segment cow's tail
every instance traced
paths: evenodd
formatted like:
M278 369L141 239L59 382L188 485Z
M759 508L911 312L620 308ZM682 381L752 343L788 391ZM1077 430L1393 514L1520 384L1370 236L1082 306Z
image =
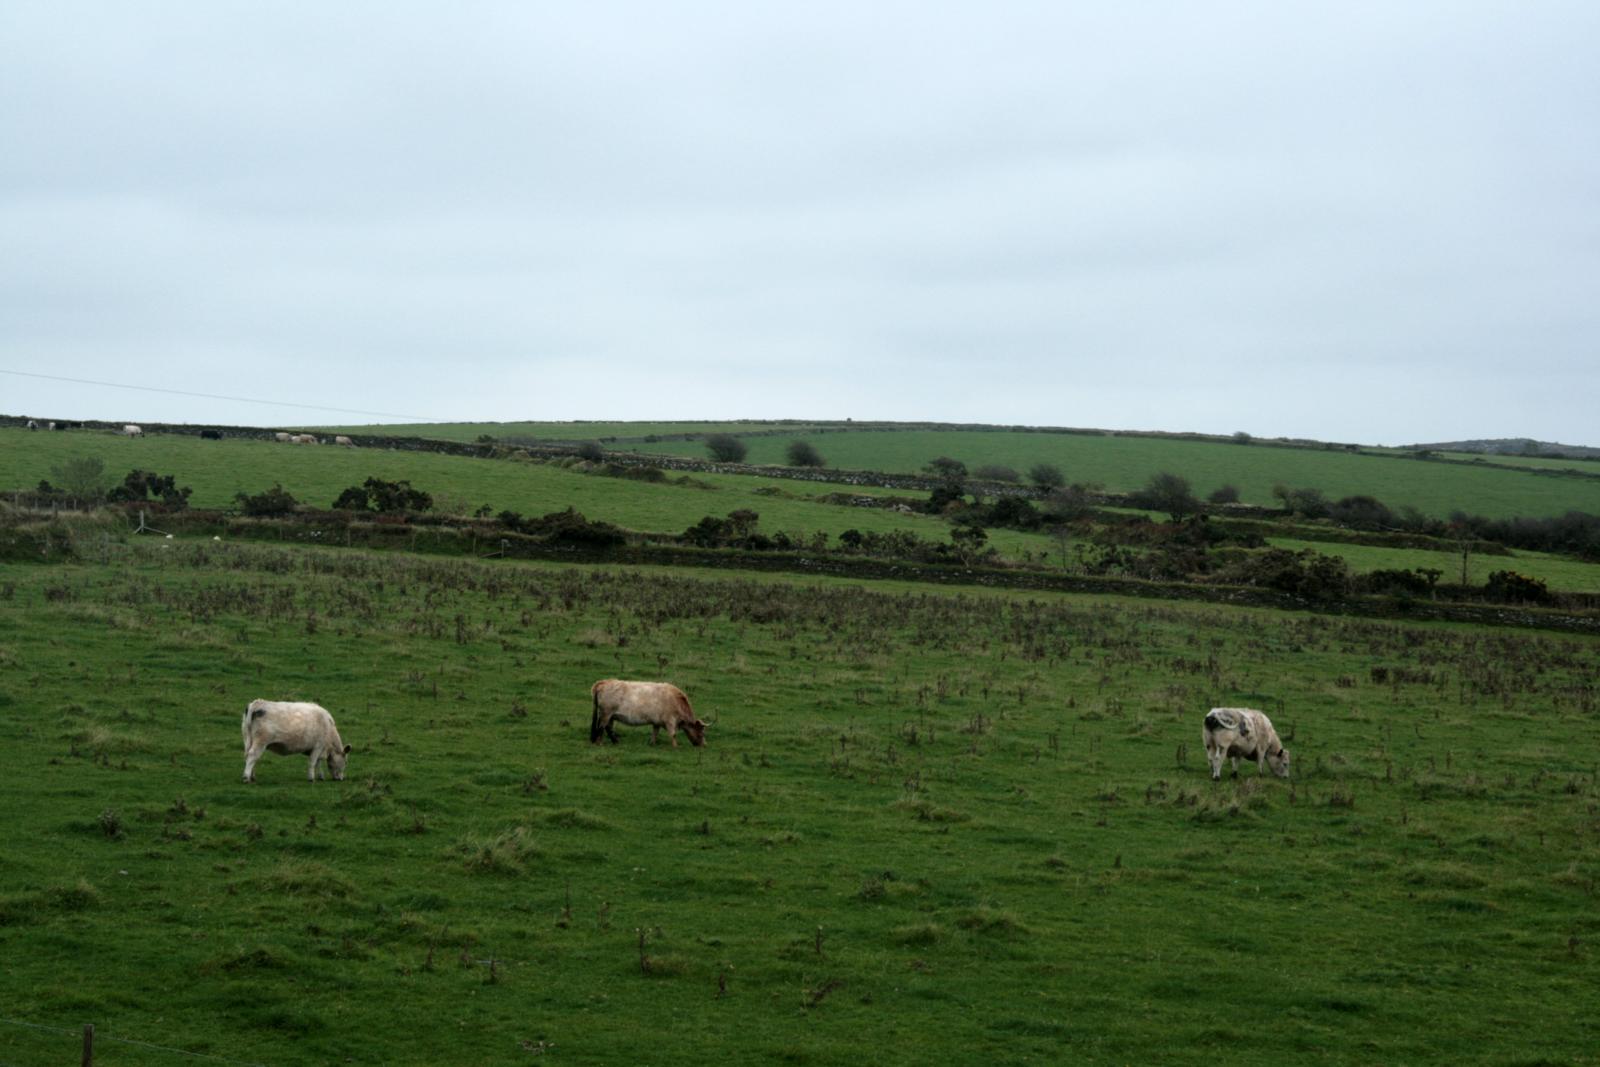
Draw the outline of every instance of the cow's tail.
M1213 732L1222 730L1228 728L1228 724L1215 708L1207 713L1204 722L1206 729Z
M591 688L593 707L590 738L591 744L597 743L602 735L604 728L601 711L600 692L604 682L597 682Z
M254 717L259 713L255 701L252 701L245 710L242 720L241 727L243 744L246 751L249 750L251 739L250 725Z

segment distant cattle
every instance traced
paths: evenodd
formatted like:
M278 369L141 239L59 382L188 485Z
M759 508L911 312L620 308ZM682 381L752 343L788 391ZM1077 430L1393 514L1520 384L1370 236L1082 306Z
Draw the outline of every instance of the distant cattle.
M593 713L591 724L591 743L598 743L603 732L614 744L618 741L613 725L618 722L628 725L649 725L652 731L651 743L658 743L660 731L665 728L673 747L677 747L676 734L681 727L695 746L703 746L707 724L696 718L686 694L670 683L605 679L592 685Z
M297 434L290 437L294 444L319 444L320 442L316 436L311 434Z
M206 429L201 431L200 435L202 439L213 440L220 440L222 436L221 432L213 429Z
M331 714L315 703L274 701L258 699L248 705L242 720L242 730L245 753L244 782L255 782L255 765L265 751L286 755L299 754L309 755L308 779L315 782L319 775L319 763L325 759L332 780L342 780L351 747L342 743Z
M1213 781L1219 779L1223 759L1232 760L1233 774L1237 777L1240 758L1255 759L1259 775L1268 766L1278 777L1288 777L1290 772L1290 756L1282 744L1271 722L1265 714L1257 710L1245 708L1213 708L1206 714L1203 729L1203 739Z
M350 437L342 435L337 435L334 442L338 446L356 447L354 442Z
M122 429L121 434L131 437L143 437L143 431L141 427L135 424L126 424Z
M29 418L26 423L26 430L35 431L39 429L37 421Z
M282 431L274 433L274 438L277 443L290 443L293 435Z

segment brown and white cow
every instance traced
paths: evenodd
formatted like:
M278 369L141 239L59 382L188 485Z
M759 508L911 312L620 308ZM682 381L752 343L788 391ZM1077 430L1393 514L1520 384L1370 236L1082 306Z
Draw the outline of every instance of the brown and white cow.
M676 734L680 727L696 747L703 746L707 724L696 717L687 696L677 687L669 683L606 679L595 683L591 688L593 711L591 723L591 743L598 743L603 732L613 743L619 742L613 724L620 722L626 725L649 725L652 730L652 743L658 743L660 731L665 728L673 747L677 747Z
M1203 739L1213 780L1219 780L1222 762L1225 758L1232 760L1233 772L1237 778L1240 758L1251 758L1256 761L1259 775L1268 766L1278 777L1288 777L1290 772L1290 755L1283 746L1269 718L1261 711L1245 708L1213 708L1204 716Z
M339 446L350 447L356 447L354 442L350 437L343 435L336 435L334 443Z
M286 755L304 754L309 756L308 779L315 782L319 775L319 763L326 759L329 774L333 780L342 780L351 748L342 742L331 714L316 703L274 701L260 699L250 702L244 714L242 724L245 758L243 782L255 782L255 765L265 751Z

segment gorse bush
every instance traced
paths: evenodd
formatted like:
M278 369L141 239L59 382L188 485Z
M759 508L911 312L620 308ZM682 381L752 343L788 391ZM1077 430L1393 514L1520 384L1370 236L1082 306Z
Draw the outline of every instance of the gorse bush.
M382 513L425 512L433 508L433 500L430 494L413 488L408 480L390 481L369 476L360 487L351 487L344 490L331 506L335 510L370 511Z
M270 517L291 514L299 505L295 497L276 483L273 487L261 493L249 495L242 492L237 493L235 498L244 514L253 517Z

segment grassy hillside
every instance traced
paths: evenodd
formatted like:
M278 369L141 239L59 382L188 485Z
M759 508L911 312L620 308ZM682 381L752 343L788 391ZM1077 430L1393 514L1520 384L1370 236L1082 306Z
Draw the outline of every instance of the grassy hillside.
M702 1063L709 1049L732 1062L860 1063L865 1042L884 1064L975 1058L987 1062L1584 1062L1600 1044L1592 994L1600 978L1594 686L1600 651L1594 642L1453 626L1431 627L1082 598L737 579L211 544L108 542L104 564L0 567L0 1041L10 1063L68 1062L77 1048L69 1029L93 1020L102 1034L254 1062L444 1063L517 1061ZM638 730L614 747L587 743L588 684L608 674L677 680L713 724L706 749L651 748ZM260 696L319 700L333 710L353 753L346 782L308 784L303 759L267 755L254 786L241 785L239 715ZM1198 743L1204 708L1242 702L1267 709L1290 742L1296 778L1209 782ZM101 1043L106 1062L168 1062L138 1048Z
M1024 474L1036 463L1053 463L1070 482L1099 482L1114 493L1140 489L1156 472L1169 471L1186 477L1201 497L1228 483L1238 488L1242 502L1272 506L1274 485L1321 488L1330 499L1359 494L1373 495L1393 507L1412 506L1429 515L1444 516L1457 509L1492 517L1557 515L1571 509L1600 514L1600 479L1563 479L1510 470L1439 463L1343 451L1230 444L1151 437L961 431L845 431L806 437L833 467L907 472L919 470L936 455L959 459L971 469L987 464L1007 465ZM748 463L783 463L787 444L800 436L748 437ZM703 442L675 441L645 447L668 454L705 456Z
M722 516L740 508L757 512L764 531L806 535L820 531L835 539L847 529L881 533L905 529L928 541L948 540L950 526L939 517L818 502L817 497L838 492L842 486L755 476L696 474L686 482L650 483L604 477L541 463L467 458L422 452L289 446L242 438L209 441L186 435L152 435L138 441L96 432L38 433L0 428L0 487L23 488L52 477L52 470L75 458L97 457L113 481L135 467L175 475L180 484L194 488L193 507L230 508L237 492L257 493L278 482L306 504L327 508L342 490L367 478L404 479L433 494L439 506L465 514L482 507L534 516L568 507L633 530L676 533L707 515ZM1475 556L1468 576L1478 585L1490 571L1513 568L1568 591L1600 591L1600 567L1525 552L1509 556ZM1356 548L1323 542L1301 544L1286 532L1282 544L1343 556L1357 573L1383 568L1438 567L1451 582L1459 576L1459 559L1453 554L1410 549ZM993 529L988 542L1006 557L1060 558L1059 546L1046 535ZM1366 460L1366 474L1457 475L1519 477L1515 474L1415 462ZM1155 446L1222 449L1226 455L1297 455L1283 450L1176 442L1135 442ZM1527 477L1528 487L1572 492L1586 483ZM851 495L883 495L891 491L850 486ZM829 434L824 443L848 440L852 434ZM1361 457L1330 456L1343 462L1362 463ZM1104 439L1108 449L1124 439Z

